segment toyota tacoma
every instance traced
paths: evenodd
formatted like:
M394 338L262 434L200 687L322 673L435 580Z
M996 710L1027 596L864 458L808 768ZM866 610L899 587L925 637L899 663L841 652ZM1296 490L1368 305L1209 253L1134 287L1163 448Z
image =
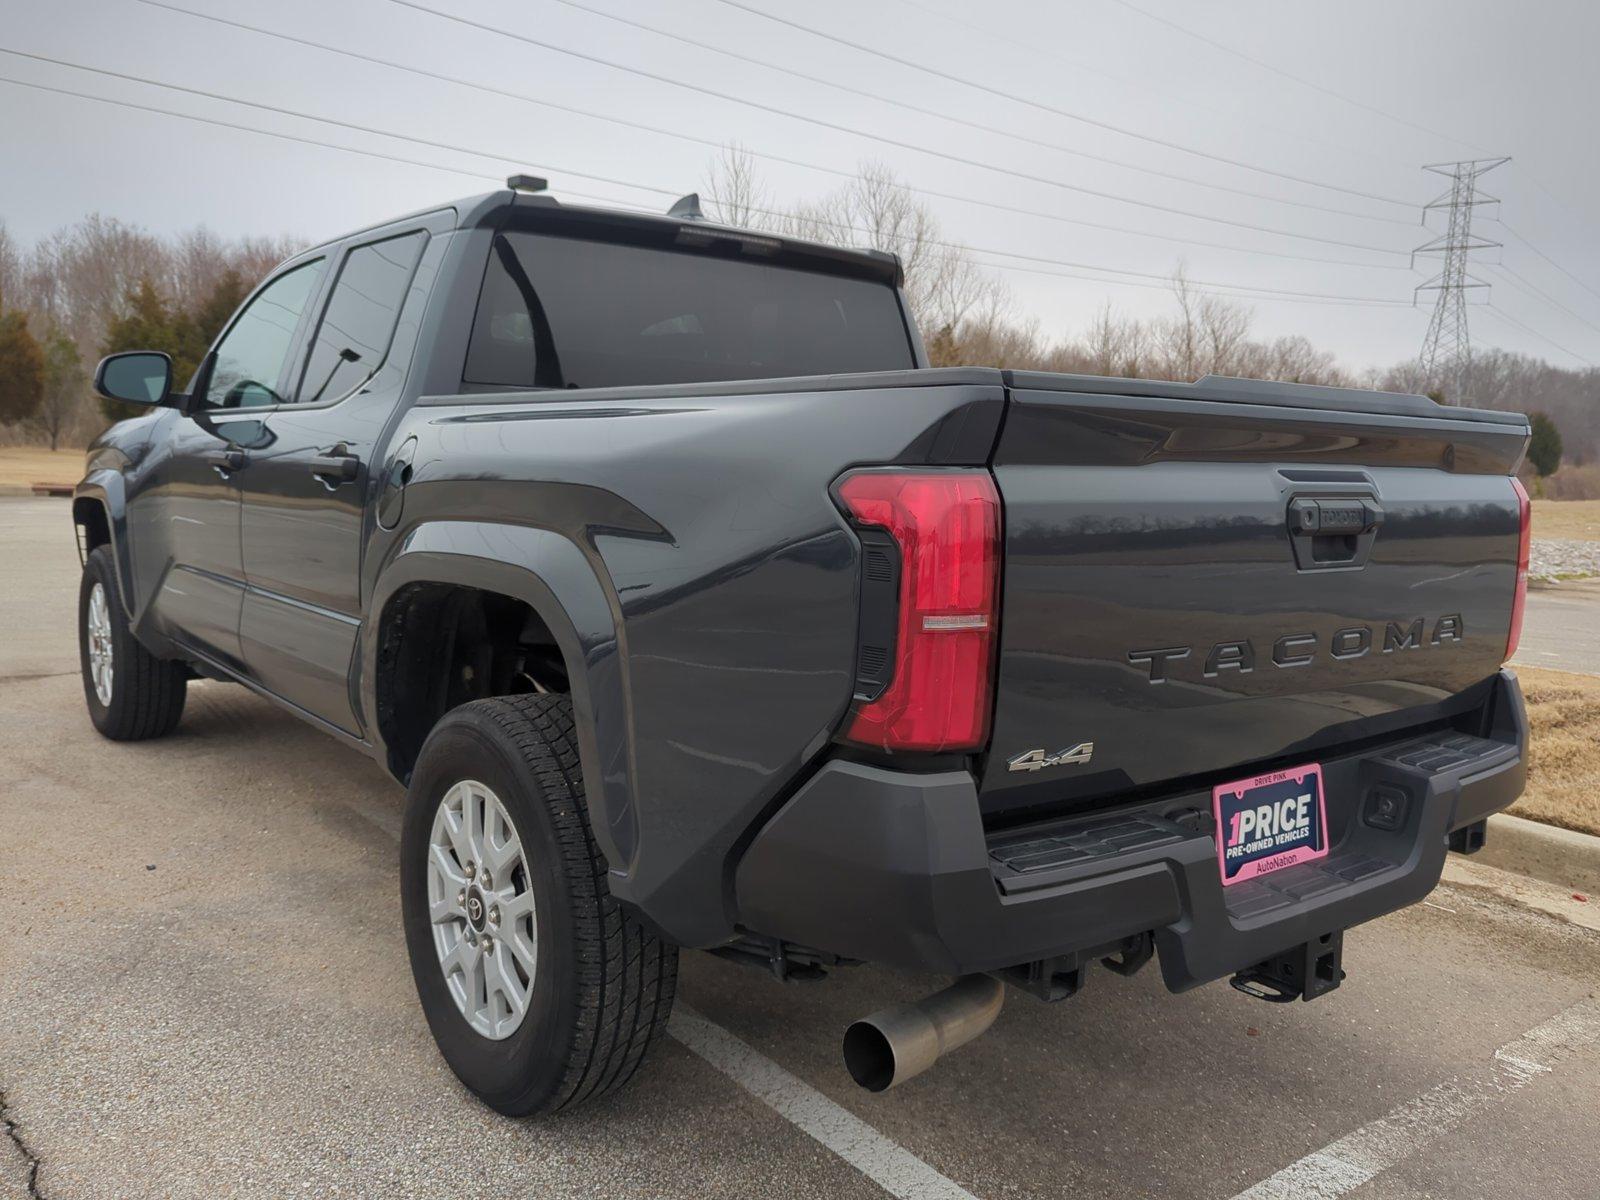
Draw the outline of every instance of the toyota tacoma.
M1343 932L1428 895L1451 848L1470 852L1524 784L1528 724L1512 672L1527 580L1529 504L1515 477L1530 435L1522 415L1441 406L1420 396L1219 378L1180 383L928 366L894 259L713 224L689 202L660 217L564 205L521 176L501 190L342 237L287 260L247 299L181 392L164 354L129 352L102 361L95 386L142 411L96 440L71 506L84 562L79 612L84 693L94 727L113 740L155 738L177 729L191 679L234 681L378 761L407 790L399 865L405 935L421 1005L449 1067L490 1106L515 1115L564 1109L627 1082L668 1020L681 947L708 950L793 980L869 961L955 977L945 992L862 1019L844 1034L845 1065L864 1087L892 1087L988 1026L1008 988L1059 1001L1099 966L1127 975L1153 961L1173 992L1220 979L1264 1000L1316 998L1344 979Z

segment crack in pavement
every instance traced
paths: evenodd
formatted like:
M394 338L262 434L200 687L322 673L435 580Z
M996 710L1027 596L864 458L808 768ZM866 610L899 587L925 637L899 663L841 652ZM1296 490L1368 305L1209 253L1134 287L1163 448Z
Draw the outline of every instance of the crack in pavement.
M4 1092L0 1090L0 1125L3 1125L6 1135L22 1155L27 1165L26 1191L28 1195L36 1200L46 1200L38 1187L38 1177L41 1165L40 1159L30 1148L23 1137L19 1125L10 1115L10 1107Z
M0 682L20 682L33 681L41 679L54 678L80 674L77 670L54 672L44 672L28 674L10 674L0 675Z

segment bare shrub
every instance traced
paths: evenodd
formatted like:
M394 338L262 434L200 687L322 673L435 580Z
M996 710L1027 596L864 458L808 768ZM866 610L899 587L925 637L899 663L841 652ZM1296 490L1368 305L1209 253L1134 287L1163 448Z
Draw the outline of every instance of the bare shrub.
M1566 466L1539 481L1541 498L1560 501L1600 500L1600 465L1591 464L1582 466Z

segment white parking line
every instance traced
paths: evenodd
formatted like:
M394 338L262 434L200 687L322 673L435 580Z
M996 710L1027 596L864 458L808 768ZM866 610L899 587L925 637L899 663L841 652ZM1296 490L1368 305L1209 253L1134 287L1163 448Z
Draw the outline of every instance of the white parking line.
M1349 1193L1540 1076L1583 1047L1600 1040L1600 1004L1585 999L1496 1051L1491 1065L1477 1076L1445 1082L1240 1193L1234 1200L1334 1200Z
M674 1038L899 1200L975 1200L973 1195L730 1033L679 1003L667 1027Z

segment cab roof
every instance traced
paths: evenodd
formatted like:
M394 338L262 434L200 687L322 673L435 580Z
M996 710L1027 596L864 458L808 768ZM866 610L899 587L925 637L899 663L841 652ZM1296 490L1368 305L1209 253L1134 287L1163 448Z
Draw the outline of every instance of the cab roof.
M456 229L517 229L674 249L696 250L718 256L768 261L778 265L848 275L899 287L905 282L899 256L879 250L846 248L717 223L699 217L635 212L596 206L567 204L543 192L534 193L507 187L419 210L332 238L302 253L332 246L362 235L430 216L452 213Z

